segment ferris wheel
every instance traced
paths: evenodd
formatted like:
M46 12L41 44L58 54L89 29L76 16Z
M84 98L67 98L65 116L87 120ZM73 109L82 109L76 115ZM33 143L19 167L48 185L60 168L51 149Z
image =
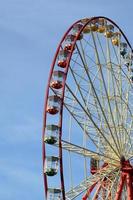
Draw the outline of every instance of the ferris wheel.
M133 153L133 59L132 48L126 37L120 28L111 20L105 17L100 16L96 17L82 19L73 24L64 35L58 47L54 57L50 72L46 94L44 113L43 138L43 167L45 194L47 200L85 200L89 199L94 200L133 200L133 167L132 163Z

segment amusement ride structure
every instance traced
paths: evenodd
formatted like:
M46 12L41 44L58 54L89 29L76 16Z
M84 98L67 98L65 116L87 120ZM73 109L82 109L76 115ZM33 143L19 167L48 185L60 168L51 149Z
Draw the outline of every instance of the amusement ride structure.
M46 94L44 113L43 138L43 167L45 194L46 200L85 200L89 199L94 200L133 200L133 130L133 59L132 48L127 38L117 24L105 17L100 16L82 19L73 24L64 35L58 47L54 57L50 72Z

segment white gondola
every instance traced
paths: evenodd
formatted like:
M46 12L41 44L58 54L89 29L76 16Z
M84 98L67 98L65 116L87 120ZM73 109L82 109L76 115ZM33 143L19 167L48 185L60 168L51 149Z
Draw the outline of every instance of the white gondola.
M127 43L123 42L121 42L120 45L120 53L123 58L124 58L124 57L127 53Z
M58 164L59 158L57 157L51 156L47 156L45 162L45 166L44 173L48 176L55 176L57 174L58 170Z
M73 35L77 36L79 33L79 32L83 26L82 24L75 24L73 27ZM82 33L78 36L77 40L81 40L83 38L83 34Z
M124 59L124 63L128 68L132 68L131 67L133 63L133 54L132 53L128 53L125 57Z
M46 127L46 131L45 135L44 142L50 144L55 144L57 142L59 134L59 127L56 125L47 125Z
M61 200L61 190L57 188L48 188L48 195L47 200Z

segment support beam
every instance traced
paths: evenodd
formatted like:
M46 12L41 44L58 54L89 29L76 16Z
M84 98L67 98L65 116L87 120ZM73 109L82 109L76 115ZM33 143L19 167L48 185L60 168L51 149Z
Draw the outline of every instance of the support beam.
M71 190L67 192L66 191L65 197L66 195L66 200L72 200L74 199L84 192L93 185L97 182L103 180L103 179L108 177L109 176L111 175L109 174L114 174L115 176L116 171L118 174L118 169L116 168L111 167L113 166L108 166L106 167L102 168L104 169L99 170L99 172L95 174L90 176L79 184L79 185L76 186Z
M101 186L102 188L100 181L97 188L97 189L94 195L92 200L98 200L98 195L101 189Z
M133 190L132 181L132 177L130 173L127 173L126 179L127 185L127 200L133 200Z
M96 186L97 182L95 183L88 189L86 193L83 197L82 200L87 200L87 199L94 188Z
M115 200L121 200L121 196L123 188L125 182L126 176L125 174L121 174L120 181L118 186L117 191L115 198Z
M69 151L73 153L80 154L80 155L96 159L97 160L105 160L103 161L114 166L119 166L119 161L114 159L115 158L109 157L100 153L95 152L87 149L83 147L76 145L66 141L62 140L61 143L62 141L62 149ZM59 146L59 142L57 140L57 143L53 144L57 147Z

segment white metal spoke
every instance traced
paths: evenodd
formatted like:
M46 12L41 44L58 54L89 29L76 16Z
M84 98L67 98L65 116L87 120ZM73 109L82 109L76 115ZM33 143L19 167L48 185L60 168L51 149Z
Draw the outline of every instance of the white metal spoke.
M111 164L115 166L118 166L119 165L119 161L114 159L113 157L109 157L101 153L98 153L85 148L71 143L63 140L61 141L62 147L63 149L71 152L72 153L80 154L81 155L86 157L95 158L97 160L103 160L103 161ZM59 147L59 143L58 140L55 144L56 147Z
M71 190L67 192L66 193L66 198L67 200L71 200L74 199L82 193L86 191L90 186L99 181L104 179L104 178L108 177L109 174L112 173L110 174L114 174L118 173L118 170L113 168L114 167L106 167L108 168L104 168L97 173L93 175L92 175L78 185Z
M107 91L107 87L106 86L105 81L102 70L100 62L99 54L98 53L96 44L95 39L93 34L92 32L93 43L94 41L96 55L97 63L97 64L100 69L100 73L103 83L104 88L106 95L108 103L109 109L111 115L112 121L113 122L116 133L117 134L116 128L115 125L114 118L112 113L111 104L110 106L109 96ZM120 151L115 138L114 137L114 136L111 129L110 130L110 126L109 128L110 132L115 145L116 145L116 147L119 153L120 153ZM108 125L108 122L107 123Z
M73 93L69 87L70 86L66 85L67 88L73 96L75 96L75 99L76 101L80 106L84 112L92 122L95 128L96 128L98 133L100 133L109 145L111 148L116 154L118 157L118 155L116 151L113 147L112 145L111 147L111 145L101 130L97 125L94 120L93 120L91 116L84 108L84 107L79 101Z

